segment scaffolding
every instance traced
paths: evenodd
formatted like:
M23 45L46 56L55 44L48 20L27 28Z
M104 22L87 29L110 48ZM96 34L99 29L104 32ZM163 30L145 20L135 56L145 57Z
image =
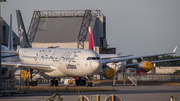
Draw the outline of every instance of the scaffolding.
M78 49L84 49L84 42L86 39L86 35L88 34L86 34L88 30L89 24L90 26L91 19L92 17L91 10L86 10L84 14L83 20L81 25L80 32L78 38L78 45L77 43L78 47L77 45Z
M14 86L16 85L15 80L16 82L14 72L12 68L10 67L4 67L6 68L2 68L1 77L2 81L1 79L2 86L1 84L2 92L1 92L4 96L7 95L13 95L13 92L17 92L17 88Z

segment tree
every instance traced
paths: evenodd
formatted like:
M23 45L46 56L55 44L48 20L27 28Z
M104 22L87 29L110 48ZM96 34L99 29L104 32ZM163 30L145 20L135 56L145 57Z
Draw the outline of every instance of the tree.
M180 74L180 70L175 70L174 74Z

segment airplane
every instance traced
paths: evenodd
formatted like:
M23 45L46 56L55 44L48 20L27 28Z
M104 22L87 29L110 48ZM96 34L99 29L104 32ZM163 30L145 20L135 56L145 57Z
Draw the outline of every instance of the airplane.
M144 60L144 58L149 57L165 55L171 54L175 54L176 52L177 46L176 46L173 51L168 53L158 54L143 56L131 57L129 57L133 55L131 55L121 56L117 54L99 54L101 58L105 61L109 61L109 59L113 60L113 62L109 63L109 62L105 65L104 63L104 68L105 66L108 67L113 68L115 71L115 75L117 72L121 72L121 68L135 68L137 69L137 73L141 73L143 72L147 73L148 71L152 70L153 65L151 64L158 63L159 63L171 61L179 61L180 59L170 59L166 60L150 61ZM92 28L90 27L88 28L89 42L89 49L94 51L94 43L93 39ZM126 60L131 60L134 59L139 59L141 60L137 62L139 63L127 64L126 65ZM106 72L103 72L102 75L107 78L110 79L111 79L115 76L112 75L107 77L104 73ZM104 69L103 67L102 72ZM118 58L120 59L117 59Z
M10 54L12 53L16 53L16 52L13 48L13 40L12 25L12 14L10 14L10 19L9 32L8 43L8 47L4 46L5 45L1 45L1 62L18 62L20 61L18 55L16 54L17 55ZM3 68L2 67L2 71L5 73L7 71L12 71L7 73L10 73L8 74L6 74L6 78L7 76L8 75L12 75L16 74L14 75L21 74L19 73L23 70L28 72L28 70L26 69L20 68L22 69L18 68L12 68L12 66L7 66ZM32 79L34 80L38 80L36 79L40 78L40 75L38 74L32 74L34 75ZM19 77L15 76L16 79L19 79Z
M13 49L13 45L12 32L12 13L10 16L10 21L9 34L8 43L8 47L7 47L3 45L1 45L1 58L1 62L15 62L19 61L18 55L16 55L8 53L3 53L2 51L4 51L17 52ZM12 80L14 77L14 72L12 67L10 66L5 66L4 68L0 68L2 69L1 71L1 75L3 78L3 80L6 79Z
M2 62L1 66L13 66L19 68L19 67L28 68L30 69L30 71L33 69L40 71L41 75L45 76L54 77L63 77L82 76L80 77L97 74L102 70L102 73L104 77L109 78L113 78L115 73L114 69L106 65L108 63L116 63L121 62L121 66L126 66L126 64L124 61L133 59L138 58L146 57L148 56L128 57L123 57L115 58L105 57L102 59L99 54L92 50L88 49L62 49L54 47L50 48L32 48L32 47L29 43L27 38L25 29L21 14L19 10L16 10L18 24L18 28L20 43L20 47L17 52L6 52L9 53L18 54L21 61L21 63L3 62ZM152 69L152 64L148 61L144 62L143 61L143 66L139 68L140 70L149 71ZM160 54L150 55L147 57L154 56L170 54L174 54L177 48L176 46L173 52ZM58 85L58 82L55 81L55 85ZM151 65L146 65L147 63Z
M13 41L12 28L12 13L10 16L10 21L9 34L8 43L8 47L7 47L3 45L1 45L1 52L2 50L1 55L1 61L9 61L14 62L18 61L18 55L13 55L9 53L3 53L3 51L17 52L13 49Z
M1 66L11 66L27 68L31 69L35 69L43 72L44 75L52 77L59 77L78 76L83 76L90 75L96 73L97 73L101 70L102 66L102 62L99 56L96 52L86 49L70 49L50 48L32 48L28 41L26 34L26 33L22 19L21 14L19 10L17 10L16 13L17 13L18 27L20 42L20 47L22 48L19 48L17 53L15 52L8 52L11 53L18 54L20 59L22 62L22 63L2 62Z

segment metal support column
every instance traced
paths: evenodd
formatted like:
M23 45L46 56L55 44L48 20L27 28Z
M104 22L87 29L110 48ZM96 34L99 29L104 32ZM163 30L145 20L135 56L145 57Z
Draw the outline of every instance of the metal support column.
M88 30L88 28L90 25L91 19L92 17L91 10L86 10L84 14L84 17L81 25L80 32L78 38L79 42L78 40L78 44L77 48L80 49L84 49L84 42L86 39L87 34Z
M1 71L1 64L0 66L0 95L1 97L2 89L2 84ZM2 20L0 19L0 35L2 35L2 34L1 31L2 32L1 28L2 24ZM1 46L1 41L2 42L0 37L0 44ZM1 57L1 53L0 55ZM1 47L0 48L1 50ZM1 63L1 60L0 62Z

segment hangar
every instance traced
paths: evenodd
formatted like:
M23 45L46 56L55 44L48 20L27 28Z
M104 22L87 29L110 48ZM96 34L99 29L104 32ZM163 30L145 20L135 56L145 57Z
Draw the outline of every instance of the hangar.
M93 31L94 43L95 47L95 51L100 54L106 53L115 54L117 49L113 48L108 48L108 46L106 38L106 18L102 13L100 10L43 10L41 11L34 11L30 25L28 32L28 38L32 46L33 47L46 48L50 47L61 46L58 48L67 48L84 49L88 49L88 27L91 26Z
M0 18L0 31L1 45L3 45L7 46L8 44L9 30L9 26L6 22L1 16ZM21 44L19 42L19 38L13 30L13 47L16 51L17 47L17 45Z

